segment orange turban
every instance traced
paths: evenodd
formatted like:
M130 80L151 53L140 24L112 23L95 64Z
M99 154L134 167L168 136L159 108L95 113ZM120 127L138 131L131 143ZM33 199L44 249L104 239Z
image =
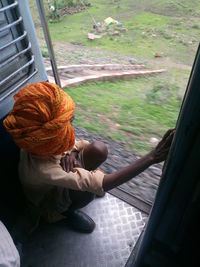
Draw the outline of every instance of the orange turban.
M43 157L58 155L71 149L75 142L75 138L74 131L70 123L70 120L74 113L75 105L71 97L67 94L55 84L46 82L41 82L28 85L23 88L14 96L15 102L13 109L4 121L4 126L11 135L16 144L21 148L26 150L35 155Z

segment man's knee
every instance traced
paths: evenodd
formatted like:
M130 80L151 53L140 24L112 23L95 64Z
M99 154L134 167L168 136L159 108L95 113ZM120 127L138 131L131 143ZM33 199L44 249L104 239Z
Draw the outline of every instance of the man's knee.
M94 153L95 153L96 157L98 157L99 160L104 161L106 160L108 155L108 151L107 147L103 142L99 141L93 141L91 145Z
M84 168L90 171L93 170L97 169L107 158L108 152L108 150L106 146L103 142L98 141L94 141L84 149L83 154L83 159L84 165L83 163Z

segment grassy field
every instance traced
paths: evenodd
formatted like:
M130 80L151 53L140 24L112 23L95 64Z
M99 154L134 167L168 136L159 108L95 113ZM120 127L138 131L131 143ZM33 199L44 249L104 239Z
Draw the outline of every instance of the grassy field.
M74 124L85 128L92 132L96 132L106 137L110 137L115 140L124 141L128 147L140 154L147 152L153 145L150 141L151 137L160 138L165 131L169 128L175 127L178 112L180 107L181 101L176 95L177 88L175 84L166 84L156 77L150 78L142 78L129 81L106 82L92 83L75 88L68 89L66 90L76 102L76 118ZM148 88L146 85L148 82Z
M119 21L126 27L127 31L119 36L105 36L104 38L89 42L87 38L87 33L91 31L93 26L93 21L86 11L70 16L66 16L58 23L51 23L50 28L53 40L69 42L76 42L91 47L100 47L98 48L125 53L130 53L137 57L144 58L153 58L156 52L160 52L166 57L172 57L173 59L186 64L191 63L199 40L199 33L200 27L199 23L200 7L199 1L162 1L151 1L145 0L141 1L135 0L111 1L99 1L91 0L92 5L89 11L96 21L102 23L104 19L110 16Z
M67 15L58 21L49 24L53 42L72 43L77 43L93 49L97 48L102 50L118 52L131 55L148 66L154 68L166 68L167 72L161 75L155 77L141 78L130 81L119 81L114 83L106 82L88 84L67 90L76 102L77 109L76 124L86 128L91 131L100 133L106 137L110 137L116 140L120 140L126 143L139 154L146 152L152 145L150 141L150 137L155 137L160 138L167 128L175 126L181 102L188 80L192 63L199 43L199 35L200 27L199 23L200 7L200 2L197 0L186 1L182 0L120 0L91 0L90 14L94 17L95 21L101 23L109 16L121 22L127 31L122 33L118 36L113 36L107 35L100 39L88 42L87 33L92 31L93 25L93 21L86 10L80 13L72 15ZM30 1L31 10L35 10L34 1ZM156 52L162 56L158 58L155 57ZM42 32L38 31L40 38ZM37 25L37 17L35 19Z
M161 52L163 56L171 58L176 61L186 64L191 64L199 41L199 33L200 27L199 23L200 7L200 2L197 0L187 1L176 0L172 1L156 0L125 0L121 1L115 0L90 0L91 6L88 10L96 22L103 23L104 19L110 16L119 21L126 27L127 31L119 36L105 36L104 38L95 40L91 43L87 38L87 33L91 31L93 27L93 21L86 10L80 13L72 15L66 15L60 20L49 24L51 34L53 41L71 42L79 43L92 48L97 47L101 49L109 50L124 53L130 53L137 57L144 58L154 58L155 52ZM35 1L30 1L31 8L34 9ZM34 12L35 17L38 12Z

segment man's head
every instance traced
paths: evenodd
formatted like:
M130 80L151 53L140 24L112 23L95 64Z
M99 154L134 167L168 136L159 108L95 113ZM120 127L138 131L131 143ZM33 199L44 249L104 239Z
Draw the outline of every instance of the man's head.
M11 112L4 121L4 126L11 135L16 144L21 148L26 150L35 155L43 157L58 155L72 148L75 142L75 137L73 129L70 122L74 115L75 105L71 97L67 94L55 84L46 82L41 82L28 85L23 88L14 96L15 102L14 106Z

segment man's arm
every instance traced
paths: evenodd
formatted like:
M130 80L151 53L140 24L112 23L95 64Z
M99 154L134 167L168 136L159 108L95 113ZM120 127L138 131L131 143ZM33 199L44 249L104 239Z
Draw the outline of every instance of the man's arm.
M153 160L150 154L148 154L143 157L133 162L133 163L126 167L122 168L117 171L110 174L106 174L104 177L103 182L103 187L104 191L107 191L112 189L126 182L145 170L146 169L153 164Z
M128 181L146 169L151 165L164 161L167 157L173 137L174 133L174 129L168 130L159 143L151 152L130 164L129 166L122 168L110 174L105 174L103 177L102 186L104 191L107 191L116 187ZM86 171L88 166L91 161L93 166L99 153L96 153L91 145L84 150L84 162L86 166ZM75 159L74 154L64 156L61 160L61 164L62 168L65 172L69 172L73 170ZM100 153L105 154L107 158L107 151ZM93 170L93 168L89 168L89 170ZM76 167L81 167L80 165Z
M168 154L173 137L174 133L174 129L173 131L172 129L167 131L163 138L156 147L156 148L146 155L130 164L129 166L122 168L117 171L110 174L106 174L104 177L103 182L103 187L104 191L107 191L112 189L128 181L137 175L142 172L150 166L156 163L158 163L166 159L166 158Z

